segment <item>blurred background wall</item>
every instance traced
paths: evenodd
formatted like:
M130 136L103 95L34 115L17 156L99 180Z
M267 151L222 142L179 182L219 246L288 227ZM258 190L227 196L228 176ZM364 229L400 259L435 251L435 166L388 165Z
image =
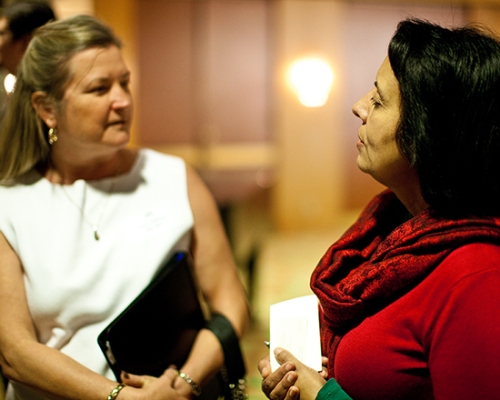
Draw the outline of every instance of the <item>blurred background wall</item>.
M136 106L132 145L149 147L182 156L197 168L215 195L237 251L246 259L262 239L262 225L276 232L292 232L308 230L327 230L351 220L375 193L383 188L370 177L363 175L356 167L358 119L351 114L351 105L372 87L376 72L385 55L388 42L399 20L411 15L448 25L480 22L500 32L500 0L379 0L51 0L59 19L78 13L94 14L110 24L123 40L125 58L132 71L132 83ZM333 80L327 101L322 107L304 107L287 81L288 68L296 59L309 56L319 57L328 63L333 73Z
M247 0L55 0L51 2L60 17L82 12L95 14L111 24L124 41L124 51L132 71L137 112L134 126L133 145L147 146L181 155L198 168L212 189L222 208L254 199L265 203L274 229L285 230L327 228L361 207L381 188L370 178L360 173L355 166L358 120L351 115L350 106L371 87L378 67L385 56L387 44L399 20L409 15L425 18L448 25L480 20L495 28L500 27L499 11L500 1L429 1ZM297 58L312 55L323 57L330 65L335 76L328 100L323 107L308 108L301 105L286 81L287 68Z

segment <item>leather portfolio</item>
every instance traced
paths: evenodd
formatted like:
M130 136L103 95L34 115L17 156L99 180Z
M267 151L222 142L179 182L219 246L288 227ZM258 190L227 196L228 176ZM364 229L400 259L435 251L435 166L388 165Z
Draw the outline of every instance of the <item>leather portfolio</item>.
M98 337L98 343L116 377L120 382L120 372L125 371L133 374L159 376L172 364L179 368L183 365L187 357L198 332L206 323L199 299L197 288L192 276L192 261L189 254L184 252L176 252L160 269L156 276L137 298L114 320L106 327Z

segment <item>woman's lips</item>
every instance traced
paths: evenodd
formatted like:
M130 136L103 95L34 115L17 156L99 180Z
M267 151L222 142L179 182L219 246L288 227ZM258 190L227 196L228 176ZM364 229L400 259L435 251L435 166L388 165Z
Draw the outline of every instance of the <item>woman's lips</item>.
M109 126L123 125L127 122L124 120L118 120L116 121L115 121L108 123L108 127Z

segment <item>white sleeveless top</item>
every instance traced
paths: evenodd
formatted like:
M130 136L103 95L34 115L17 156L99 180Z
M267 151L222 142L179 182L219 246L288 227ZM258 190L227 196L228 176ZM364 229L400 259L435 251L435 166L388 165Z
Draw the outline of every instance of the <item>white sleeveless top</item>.
M161 263L178 250L187 250L190 244L193 218L188 199L185 164L181 159L142 149L131 171L119 177L87 182L80 180L65 186L51 183L33 170L10 187L0 187L0 229L20 258L24 269L27 298L39 341L68 355L97 373L115 379L97 343L97 336L141 291L149 282ZM45 398L18 384L8 390L7 399L42 399ZM92 224L98 224L100 239L95 240Z

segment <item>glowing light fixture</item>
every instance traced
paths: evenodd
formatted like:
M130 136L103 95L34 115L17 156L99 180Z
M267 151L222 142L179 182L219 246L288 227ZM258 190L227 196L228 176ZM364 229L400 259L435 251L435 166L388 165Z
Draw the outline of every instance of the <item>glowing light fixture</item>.
M10 94L14 89L16 78L15 76L11 74L7 74L4 79L4 87L6 91L6 92Z
M332 70L327 62L319 58L305 58L295 61L291 66L289 72L289 77L291 85L297 93L300 103L307 107L320 107L324 105L328 99L329 93L331 89L334 77Z

